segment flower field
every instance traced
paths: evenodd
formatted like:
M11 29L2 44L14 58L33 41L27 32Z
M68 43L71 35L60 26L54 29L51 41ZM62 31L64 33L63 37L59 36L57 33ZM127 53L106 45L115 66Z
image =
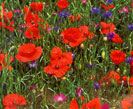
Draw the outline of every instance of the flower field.
M0 109L133 109L133 16L133 0L46 0L12 0L14 1L6 0L1 0L0 3L0 73Z

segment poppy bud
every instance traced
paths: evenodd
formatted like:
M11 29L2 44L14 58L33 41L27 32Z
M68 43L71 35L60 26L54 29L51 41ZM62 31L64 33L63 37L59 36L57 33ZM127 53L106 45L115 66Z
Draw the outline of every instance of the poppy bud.
M44 88L42 88L41 87L40 92L43 92Z
M65 77L60 78L64 80L67 78Z
M82 44L84 43L80 44L80 48L83 49L84 49L84 44Z
M82 66L80 63L78 66L79 71L80 69L81 71Z
M105 51L102 51L102 58L105 59L105 53L106 55Z
M120 68L116 68L118 69L115 71L119 73L120 72Z
M107 41L107 37L104 37L103 40L106 41Z

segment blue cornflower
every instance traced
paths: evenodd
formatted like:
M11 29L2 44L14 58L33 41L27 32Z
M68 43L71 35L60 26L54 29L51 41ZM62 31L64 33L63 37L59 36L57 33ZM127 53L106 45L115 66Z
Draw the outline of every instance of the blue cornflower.
M89 62L88 65L89 68L93 68L95 64L96 63L93 63Z
M12 40L8 37L7 41L5 42L8 43Z
M110 40L115 37L113 36L116 34L112 33L108 33L106 36L108 40Z
M72 53L72 56L74 60L75 58L75 54Z
M99 83L95 82L94 84L94 88L99 89L97 88L101 88L100 87Z
M114 1L112 0L104 0L104 2L108 3L106 4L110 4Z
M133 57L128 57L130 58L126 58L125 62L126 60L126 63L130 64L133 59Z
M133 24L129 24L131 25L128 25L128 29L131 31L133 31Z
M99 8L93 7L91 11L93 12L91 13L97 14L101 11L100 10Z
M31 68L33 68L37 66L36 61L31 61L31 64L28 66Z
M6 90L6 83L4 83L3 86L3 90Z
M60 27L56 26L55 25L54 30L58 31L60 29L58 28Z
M59 14L60 17L65 18L71 14L67 11L61 11Z
M107 17L108 18L112 16L112 12L104 12L103 15L103 17Z

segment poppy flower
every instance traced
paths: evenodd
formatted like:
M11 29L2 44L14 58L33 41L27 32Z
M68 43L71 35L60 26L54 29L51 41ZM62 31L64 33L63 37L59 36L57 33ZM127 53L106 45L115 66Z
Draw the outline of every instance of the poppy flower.
M75 98L70 102L70 109L79 109L78 103L77 102Z
M3 100L3 104L5 107L5 109L17 109L17 106L23 105L27 105L27 103L24 97L18 94L9 94L5 96Z
M51 51L50 55L51 53L51 57L50 60L51 64L57 63L56 64L59 66L65 65L63 66L67 65L72 64L73 60L73 57L71 52L66 52L64 53L60 50L62 49L58 47L54 47Z
M79 29L80 31L83 35L83 39L86 40L87 38L87 37L91 39L94 38L95 34L89 31L89 27L87 26L80 26Z
M116 72L115 71L111 71L109 75L109 79L112 79L118 83L121 83L121 79L120 81L121 78L120 75Z
M32 2L32 4L30 6L32 10L42 12L43 10L43 4L42 3Z
M123 52L119 50L114 50L111 52L111 56L110 57L113 63L115 64L119 64L125 61L126 54Z
M10 62L9 63L13 61L13 60L12 56L9 56L6 54L0 54L0 71L1 71L3 66L7 69L12 70L12 66L8 66L7 68L7 62L8 64L7 60L8 61ZM9 57L9 61L8 58L8 56Z
M23 45L19 47L18 54L15 56L17 60L21 61L19 62L25 62L23 63L31 61L38 59L41 55L42 51L42 49L39 45L39 47L35 47L35 45L31 43L25 43L27 44L23 44Z
M109 84L110 82L110 80L108 76L105 76L101 78L99 84L100 82L100 85L104 83L105 84Z
M60 10L66 9L69 5L69 2L66 0L61 0L57 1L57 4Z
M101 109L101 104L99 98L96 98L92 100L87 103L88 104L83 103L82 108L83 109L87 109L85 108L90 109L94 109L92 108L97 109ZM79 109L78 103L77 102L75 98L70 102L70 109ZM84 99L83 95L82 97L81 95L81 101L85 100Z
M113 41L111 42L118 43L122 44L123 42L123 41L119 35L115 33L114 32L114 36L111 40Z
M55 63L56 64L51 64L45 67L44 68L44 72L48 73L46 74L51 74L55 76L56 77L61 77L65 75L68 70L70 70L70 67L68 66L59 66Z
M25 36L30 39L34 40L39 39L41 38L40 31L39 29L34 27L31 27L25 31Z
M3 14L4 24L1 20L2 18L0 14L0 28L3 28L4 26L4 28L9 30L13 32L14 31L14 27L12 26L14 23L14 21L11 21L11 20L13 16L13 15L12 11L7 12L6 10L5 12L4 5L3 3L2 5L2 9L1 13Z
M58 58L54 59L55 58L50 58L50 60L51 64L55 64L54 63L58 64L58 66L63 65L65 66L66 65L72 64L73 60L72 53L70 52L65 52L67 53L62 53Z
M103 8L107 11L112 8L113 10L114 6L115 5L109 5L107 6L103 3L101 4L102 8Z
M108 24L104 22L100 22L101 26L102 26L101 33L102 34L104 34L113 33L115 29L115 25L112 23L108 23Z
M71 22L73 23L75 20L75 16L74 15L70 15L69 18L71 18L70 21ZM81 15L79 13L76 18L76 22L77 21L81 18Z
M63 30L61 33L62 37L63 35L62 41L65 43L70 43L68 44L72 47L75 47L81 44L83 40L82 34L78 28L70 28Z
M133 51L131 51L130 54L133 58Z
M101 105L100 100L99 98L96 98L88 102L85 106L86 107L90 109L101 109ZM83 109L84 109L84 108L83 107Z
M123 99L121 103L122 107L122 109L128 109L133 107L133 95L129 96L131 97L127 97Z
M130 74L133 75L133 61L132 59L130 66Z

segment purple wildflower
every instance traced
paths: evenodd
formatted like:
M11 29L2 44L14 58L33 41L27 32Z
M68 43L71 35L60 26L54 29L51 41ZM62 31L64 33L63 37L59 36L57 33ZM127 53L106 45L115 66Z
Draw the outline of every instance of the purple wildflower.
M12 40L8 37L7 41L5 42L8 43Z
M99 8L93 7L91 11L93 12L91 13L97 14L101 11L100 10Z
M53 29L57 31L59 30L59 27L57 26L56 25Z
M56 94L54 97L54 100L58 102L62 102L66 100L67 98L68 97L64 96L65 95L61 93L60 95Z
M104 0L104 2L108 3L106 4L110 4L114 1L112 0Z
M129 24L131 25L128 25L128 29L131 31L133 31L133 24Z
M93 63L89 62L88 65L89 68L93 68L95 64L96 63Z
M126 63L130 64L133 59L133 57L128 57L130 58L126 58L125 62L126 60Z
M78 96L79 97L80 97L82 92L82 88L78 88L76 92L76 93Z
M74 60L75 58L75 54L72 53L72 56Z
M97 83L94 83L94 88L99 89L97 88L101 88L100 87L99 83L95 82Z
M106 36L108 40L110 40L115 37L113 36L116 34L112 33L108 33Z
M109 109L109 104L103 104L101 109Z
M6 90L6 83L4 83L3 86L3 90Z
M31 68L33 68L37 66L36 61L31 61L31 64L28 66Z
M103 19L104 17L108 18L112 16L112 12L104 12L103 15Z
M71 14L67 11L61 11L59 14L60 17L65 18L69 16Z
M81 0L85 5L88 1L89 0Z
M30 90L34 90L35 88L34 84L33 86L32 84L30 87Z

